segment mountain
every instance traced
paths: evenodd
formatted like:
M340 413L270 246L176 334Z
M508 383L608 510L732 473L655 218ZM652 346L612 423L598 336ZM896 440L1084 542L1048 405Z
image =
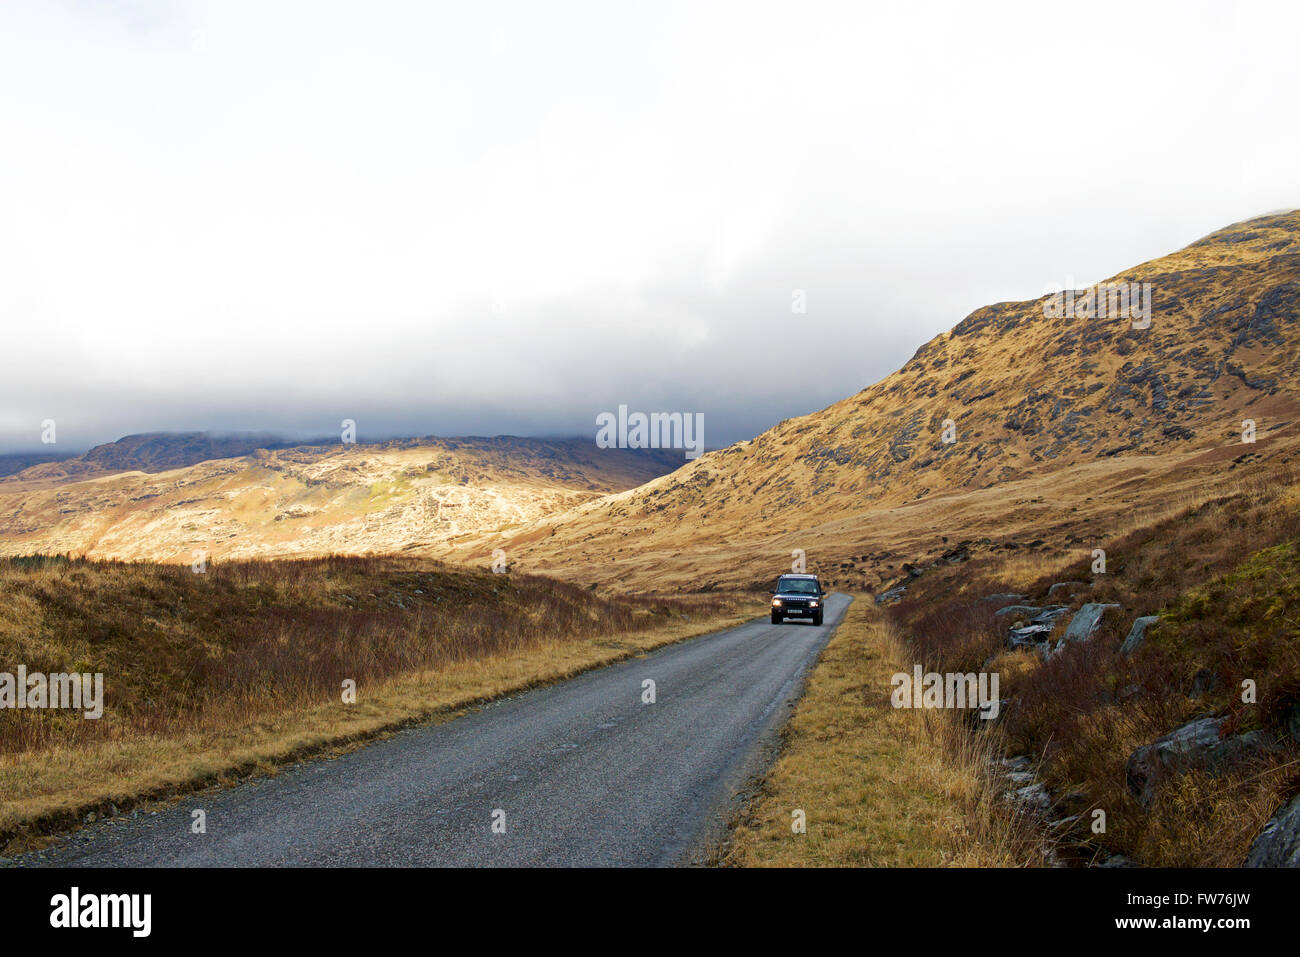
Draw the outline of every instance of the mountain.
M63 461L73 456L57 453L22 452L0 454L0 478L18 473L39 465Z
M31 468L22 468L24 479L64 480L93 477L115 472L136 471L155 473L192 465L208 460L234 457L249 454L260 448L275 449L291 447L294 443L267 433L218 434L196 431L192 432L158 432L129 435L112 442L98 445L81 455L68 457L48 456L45 464L30 463Z
M796 549L835 586L875 589L890 584L917 562L960 561L981 549L1023 549L1028 556L1102 547L1138 514L1157 514L1242 482L1279 480L1300 452L1300 210L1239 223L1111 278L1090 308L1087 291L984 306L922 346L898 372L819 412L785 421L758 436L679 466L682 452L599 450L591 438L551 441L510 438L401 440L370 446L317 445L247 450L234 438L133 436L69 462L40 465L0 481L0 555L40 551L188 562L196 548L235 558L378 552L417 554L481 564L503 549L512 567L631 589L697 589L757 585L790 567ZM1120 288L1130 294L1126 313L1116 316Z
M462 536L513 526L609 493L632 488L668 471L682 459L679 451L598 449L590 439L539 440L509 437L394 440L370 445L329 445L258 448L247 454L188 463L193 456L242 448L244 439L225 441L194 436L136 436L91 451L73 463L42 464L0 482L0 554L68 553L93 557L191 562L197 549L220 559L379 552L441 553Z
M1138 289L1127 315L1114 316L1106 289L1106 318L1087 316L1085 291L1051 298L987 305L921 347L897 373L820 412L783 422L756 438L704 456L661 478L460 549L460 558L478 561L488 548L503 547L531 569L641 585L686 581L706 587L760 582L789 567L796 547L833 580L870 587L900 574L903 562L957 548L1019 546L1049 535L1061 547L1101 540L1125 514L1281 465L1293 458L1300 429L1300 211L1264 216L1220 230L1170 255L1131 268L1107 281ZM1244 421L1253 419L1256 442L1243 444Z

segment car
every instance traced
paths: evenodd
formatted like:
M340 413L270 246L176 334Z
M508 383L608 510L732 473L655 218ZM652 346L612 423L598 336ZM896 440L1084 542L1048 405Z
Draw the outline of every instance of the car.
M772 593L771 608L771 624L779 624L790 618L809 618L816 627L822 625L825 593L816 574L787 574L780 576Z

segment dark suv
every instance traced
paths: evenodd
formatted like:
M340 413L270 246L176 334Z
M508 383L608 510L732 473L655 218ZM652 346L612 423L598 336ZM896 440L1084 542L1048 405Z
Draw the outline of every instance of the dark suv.
M789 574L780 576L772 593L771 610L771 623L778 624L787 618L810 618L814 625L819 626L823 624L823 610L825 594L816 575L810 574Z

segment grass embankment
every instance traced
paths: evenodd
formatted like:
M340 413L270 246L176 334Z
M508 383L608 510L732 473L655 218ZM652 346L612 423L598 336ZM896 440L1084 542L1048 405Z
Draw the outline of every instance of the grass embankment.
M717 594L682 600L607 596L542 577L486 574L411 559L331 558L317 560L220 564L199 575L186 566L34 559L0 561L0 671L104 673L106 709L99 721L71 711L0 710L0 852L22 850L85 819L256 773L314 754L329 753L412 723L420 722L753 617L762 610L753 598ZM356 704L344 704L342 687L348 679L356 682Z
M891 677L898 671L910 672L914 658L890 620L868 597L860 597L851 607L809 677L806 692L785 731L783 751L737 829L723 862L738 866L1006 866L1035 859L1030 837L995 806L996 788L987 756L998 746L993 733L969 734L960 712L896 709L890 705ZM806 815L806 834L794 833L792 814L799 809Z
M1178 513L1079 548L1079 560L1056 568L1004 565L995 556L925 572L892 614L915 645L919 659L936 671L998 671L1006 704L999 724L1009 752L1030 755L1054 797L1053 818L1082 815L1073 827L1060 830L1056 838L1085 861L1117 852L1150 866L1238 866L1269 816L1300 787L1296 724L1300 699L1300 511L1292 482L1244 484L1239 492L1187 506ZM1226 718L1224 734L1263 729L1278 747L1226 766L1180 769L1157 780L1154 799L1140 804L1125 778L1130 754L1189 720L1205 714ZM1007 620L992 618L993 605L976 603L980 597L999 592L1025 592L1027 604L1046 605L1051 583L1081 581L1084 586L1062 603L1102 602L1119 604L1089 641L1071 645L1046 661L1033 651L1004 648ZM1161 616L1135 655L1117 651L1135 617ZM1105 574L1091 572L1092 547L1106 548ZM1106 833L1091 833L1092 810L1106 811ZM1241 700L1245 678L1254 682L1259 696L1254 703ZM1059 621L1053 643L1070 618Z

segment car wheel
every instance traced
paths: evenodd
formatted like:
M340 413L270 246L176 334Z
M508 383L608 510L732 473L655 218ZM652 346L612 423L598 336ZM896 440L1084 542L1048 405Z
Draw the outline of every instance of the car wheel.
M816 626L821 626L823 623L823 613L819 611L813 615L812 623Z
M771 612L771 624L780 624L782 621L782 617L780 613L776 612Z

